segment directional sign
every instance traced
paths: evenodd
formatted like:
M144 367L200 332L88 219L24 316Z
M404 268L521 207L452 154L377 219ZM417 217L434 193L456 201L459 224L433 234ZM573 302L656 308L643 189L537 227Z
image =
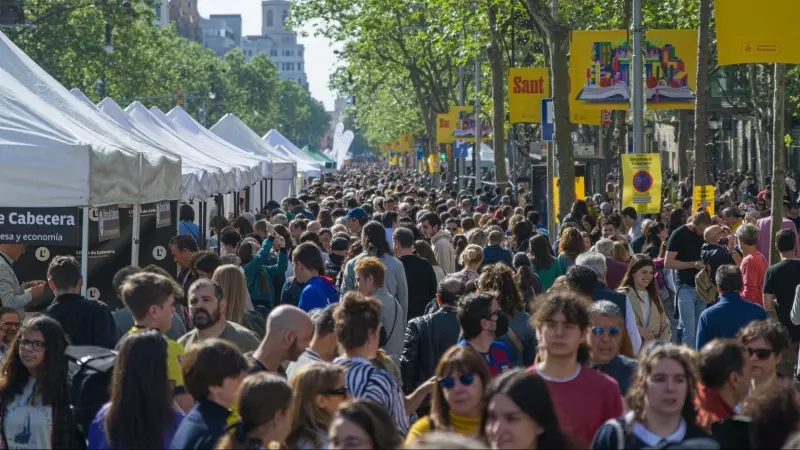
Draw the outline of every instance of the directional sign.
M542 140L546 141L550 141L554 140L554 117L553 102L552 98L547 98L541 100L542 114Z
M469 144L463 141L456 141L453 145L453 158L466 158L468 154L468 150Z

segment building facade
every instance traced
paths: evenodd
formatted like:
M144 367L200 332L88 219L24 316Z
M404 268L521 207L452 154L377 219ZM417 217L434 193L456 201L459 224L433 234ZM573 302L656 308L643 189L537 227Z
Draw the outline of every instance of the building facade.
M286 28L286 20L288 16L290 2L285 0L267 0L262 2L262 34L258 36L245 36L241 42L241 47L245 57L249 60L260 52L266 54L276 67L282 79L292 79L298 81L304 88L308 89L308 85L304 61L304 46L297 43L297 34Z
M179 35L193 41L202 42L203 38L200 26L200 15L197 6L198 0L169 0L169 18L170 22L174 23L177 31Z
M165 29L170 23L170 5L169 0L156 0L154 5L155 21L155 25Z
M201 18L201 28L203 36L203 42L204 46L214 51L217 56L221 57L230 51L241 46L242 34L242 19L241 15L212 15L207 19Z

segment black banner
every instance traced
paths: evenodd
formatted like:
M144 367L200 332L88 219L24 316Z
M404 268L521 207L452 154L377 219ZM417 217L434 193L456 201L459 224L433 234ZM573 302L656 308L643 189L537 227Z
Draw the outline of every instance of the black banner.
M2 207L0 211L0 243L10 243L30 245L72 246L79 245L81 236L80 217L80 208L20 208Z
M133 214L132 205L119 205L119 238L99 241L99 221L90 220L88 266L87 298L104 301L113 311L123 306L112 285L112 280L117 271L131 264ZM175 264L169 252L169 241L177 232L171 227L156 229L156 204L143 204L140 219L140 231L139 266L143 268L151 264L157 265L171 274L176 274ZM81 248L79 244L74 246L29 246L20 260L15 263L13 267L20 281L45 280L48 264L56 255L71 255L81 260ZM44 309L54 297L48 292L47 297L29 306L28 311L38 311ZM170 210L177 212L177 201L173 204Z
M118 238L121 236L119 213L119 209L117 205L97 208L98 235L99 241L105 241Z

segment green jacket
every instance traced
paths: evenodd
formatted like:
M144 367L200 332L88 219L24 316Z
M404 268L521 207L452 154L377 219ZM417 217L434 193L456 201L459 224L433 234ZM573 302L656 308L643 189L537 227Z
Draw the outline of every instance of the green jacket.
M271 265L267 265L269 256L271 252L273 244L273 238L268 238L263 241L261 249L255 257L249 262L243 265L248 291L254 304L260 304L271 308L275 303L276 295L272 280L273 275L286 272L288 265L288 259L287 252L284 248L279 252L277 264ZM267 286L267 292L262 291L261 274Z

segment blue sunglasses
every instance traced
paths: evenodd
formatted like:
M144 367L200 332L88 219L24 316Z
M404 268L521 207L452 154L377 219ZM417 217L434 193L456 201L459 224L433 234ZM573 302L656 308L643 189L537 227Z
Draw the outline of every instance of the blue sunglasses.
M591 333L595 336L601 336L607 329L609 336L614 337L618 336L621 332L621 329L618 327L610 327L606 328L600 327L591 327Z
M440 387L449 391L455 387L456 378L449 376L439 378L438 382ZM464 386L469 386L474 383L475 375L472 373L466 373L458 376L458 381Z

